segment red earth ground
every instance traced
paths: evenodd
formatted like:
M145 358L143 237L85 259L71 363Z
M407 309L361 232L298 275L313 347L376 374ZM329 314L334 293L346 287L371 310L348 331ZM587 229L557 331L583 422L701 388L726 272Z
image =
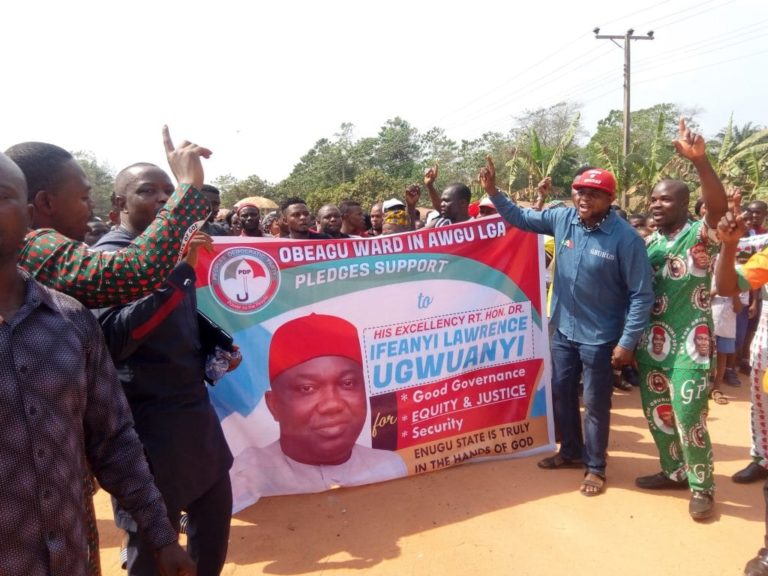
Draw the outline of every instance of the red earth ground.
M260 574L341 576L364 573L373 576L517 575L526 576L620 574L624 576L737 576L762 544L764 509L761 484L735 485L729 477L749 461L749 392L745 376L741 389L726 388L731 404L710 406L710 431L714 446L717 499L716 516L708 522L696 523L688 517L688 491L643 492L632 485L635 477L659 470L656 452L640 410L639 390L615 393L606 493L588 499L577 491L582 473L578 470L545 471L537 468L535 458L468 464L448 470L381 484L310 495L267 498L233 517L230 545L224 575L249 576ZM124 575L118 564L119 535L113 524L108 497L101 491L96 497L104 576Z

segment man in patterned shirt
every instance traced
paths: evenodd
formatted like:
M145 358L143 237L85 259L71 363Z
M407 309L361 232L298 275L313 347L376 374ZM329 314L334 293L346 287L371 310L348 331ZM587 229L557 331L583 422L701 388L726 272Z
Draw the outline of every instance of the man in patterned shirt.
M656 298L649 325L640 341L637 353L640 375L642 404L650 430L659 451L662 470L656 474L636 478L636 486L646 489L689 488L693 491L688 511L694 520L710 518L714 511L712 450L706 423L708 406L707 379L710 367L709 344L703 345L702 338L710 339L713 327L709 299L711 280L711 260L718 250L716 224L727 209L726 191L706 156L704 138L688 130L681 119L678 139L673 142L678 153L692 162L699 175L703 198L708 209L705 221L689 221L689 189L682 181L662 180L654 189L651 197L650 212L658 228L647 240L647 249L654 275L654 291ZM661 427L654 416L660 409L668 410L670 405L677 428Z
M189 225L204 218L210 209L207 198L195 190L202 186L204 174L200 158L210 156L210 150L185 141L175 148L166 125L163 129L164 144L169 163L179 183L178 192L172 196L144 234L135 240L131 248L109 254L92 252L83 241L92 210L91 186L82 169L68 151L50 144L30 142L15 145L8 150L9 155L23 171L27 184L28 201L32 208L32 229L25 237L18 264L43 284L66 293L90 308L128 303L152 291L163 282L175 264L182 237ZM90 477L85 483L87 513L89 520L90 575L99 575L98 536L91 498Z
M740 474L752 481L765 477L765 437L764 424L766 417L766 404L768 400L768 380L766 376L766 359L768 359L768 313L764 302L768 299L768 248L752 256L744 265L737 269L736 262L739 242L747 229L741 211L739 197L732 211L728 213L720 222L718 229L722 244L722 250L717 262L716 273L716 283L719 293L724 296L734 296L743 291L760 289L764 303L757 335L752 348L753 358L751 376L753 453L753 462ZM764 546L745 568L745 576L768 576L768 481L762 486L766 508L766 532Z
M42 283L74 297L88 307L95 308L128 303L159 288L176 263L183 235L192 223L206 219L210 209L209 201L198 190L203 186L203 170L200 157L210 157L210 150L185 141L175 148L169 134L166 126L162 134L169 163L179 186L148 229L135 240L133 247L113 253L91 252L83 242L91 212L90 184L82 169L68 152L54 145L36 142L20 143L5 152L21 169L27 181L29 203L32 207L32 230L25 237L19 260L19 265Z
M88 564L85 505L82 481L90 468L104 488L114 494L131 513L156 551L157 564L164 574L195 575L195 566L178 545L176 533L167 519L166 509L153 480L114 369L94 316L71 298L42 286L17 267L19 249L27 229L27 201L24 175L7 156L0 154L0 463L0 573L30 576L85 576Z

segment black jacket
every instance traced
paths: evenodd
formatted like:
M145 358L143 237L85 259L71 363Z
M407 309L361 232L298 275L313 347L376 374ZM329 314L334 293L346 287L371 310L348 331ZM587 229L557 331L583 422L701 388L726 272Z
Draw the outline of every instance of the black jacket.
M201 345L196 310L195 273L189 265L182 262L172 271L164 285L152 294L125 306L114 307L101 312L99 318L108 346L133 413L136 429L144 445L158 487L164 495L170 491L180 502L191 502L204 493L230 469L232 457L203 380L206 354ZM119 229L105 235L93 249L109 251L127 246L133 238L126 231Z

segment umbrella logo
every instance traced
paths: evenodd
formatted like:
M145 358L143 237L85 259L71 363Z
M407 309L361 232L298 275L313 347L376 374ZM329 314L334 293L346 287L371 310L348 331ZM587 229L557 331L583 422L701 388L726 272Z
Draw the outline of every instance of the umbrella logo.
M261 309L269 303L277 292L280 279L279 270L274 260L266 253L253 248L237 247L222 251L212 262L209 273L209 286L215 298L225 307L237 313L247 313Z

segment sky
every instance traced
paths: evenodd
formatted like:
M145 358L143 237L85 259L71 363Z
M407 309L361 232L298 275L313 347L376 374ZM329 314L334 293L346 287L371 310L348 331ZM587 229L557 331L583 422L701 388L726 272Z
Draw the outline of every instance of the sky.
M242 179L253 173L274 183L283 179L319 138L332 138L344 121L355 125L355 138L375 136L385 120L400 116L422 132L438 125L454 140L473 139L489 131L507 132L520 114L566 100L581 103L583 127L590 134L611 109L623 109L623 48L593 35L596 26L602 34L623 35L631 27L638 36L654 30L654 39L632 41L632 111L667 101L695 111L704 136L716 135L733 113L734 123L768 125L768 0L640 0L629 3L601 0L517 2L482 0L452 3L428 0L344 0L259 2L178 0L117 2L32 0L4 3L0 39L5 77L0 93L0 151L20 141L43 140L71 150L88 150L115 171L136 161L150 161L166 167L160 127L167 122L174 140L188 139L214 150L205 165L207 180L228 173Z

